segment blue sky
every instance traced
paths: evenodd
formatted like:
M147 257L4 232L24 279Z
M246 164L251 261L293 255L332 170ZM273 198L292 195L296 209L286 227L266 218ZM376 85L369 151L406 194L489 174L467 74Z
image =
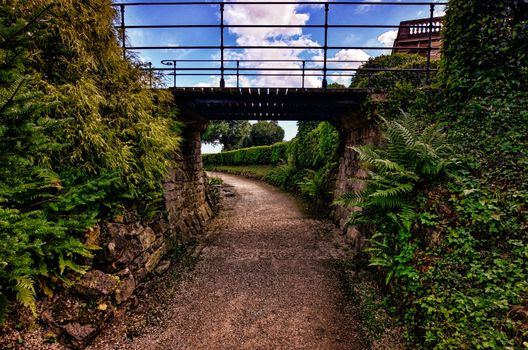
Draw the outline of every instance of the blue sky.
M318 49L324 42L324 33L322 28L235 28L224 31L226 45L254 45L311 46L309 50L281 49L225 50L225 59L278 59L299 60L299 62L281 63L251 63L251 67L261 68L299 68L302 60L322 59L322 50ZM219 50L178 49L178 46L219 45L219 28L204 28L180 29L131 29L127 30L127 46L174 46L174 49L154 50L140 50L134 51L143 62L152 62L154 67L162 67L161 59L218 59L220 55ZM237 0L232 0L233 5L226 5L224 13L225 24L289 24L299 25L324 23L324 9L322 5L292 5L276 4L262 5L252 4L248 5L236 4ZM126 6L125 21L127 25L200 24L219 24L219 5L208 5L205 0L203 5L190 5ZM399 21L429 17L429 5L399 6L369 4L371 5L330 5L329 24L367 24L398 25ZM396 29L379 28L371 29L329 29L328 46L347 46L366 47L370 46L391 47L396 34ZM301 78L288 76L288 72L279 72L287 74L281 77L241 77L240 82L241 87L301 87ZM329 50L327 59L348 61L363 60L391 51L351 49L347 50ZM206 76L177 76L177 86L218 86L217 70L201 71ZM295 122L280 122L286 133L286 140L293 138L297 132ZM177 67L219 67L218 62L192 63L178 62ZM306 87L320 87L321 77L307 77L305 81ZM360 63L329 63L329 67L357 68ZM348 85L351 77L337 76L329 80ZM226 86L236 86L235 77L226 77ZM203 152L219 152L219 147L204 146ZM400 0L367 0L372 3L402 2ZM167 86L172 86L173 78L169 76L164 79ZM436 6L438 15L443 13L443 6ZM149 2L144 0L133 0L126 3L141 2ZM406 0L406 2L419 2L423 0ZM313 63L311 67L320 67L319 63ZM234 61L230 67L234 67Z

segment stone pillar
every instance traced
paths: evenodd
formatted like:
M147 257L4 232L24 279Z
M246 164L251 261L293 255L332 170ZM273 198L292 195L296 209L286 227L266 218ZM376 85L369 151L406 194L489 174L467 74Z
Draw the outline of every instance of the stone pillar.
M202 162L201 149L201 132L206 128L206 122L194 120L185 123L186 125L183 134L184 139L179 153L175 155L176 166L170 170L168 178L164 185L165 193L165 200L169 224L174 235L174 243L182 244L188 242L194 235L198 233L212 215L212 210L207 200L206 189L206 177Z
M342 144L340 154L334 194L334 198L338 198L342 195L348 192L361 189L362 184L352 179L353 177L366 175L366 171L361 168L358 158L358 154L350 147L368 144L374 144L378 142L378 132L374 121L367 118L358 112L354 112L346 115L340 118L339 129L341 133ZM334 219L338 222L340 227L351 242L353 248L356 252L360 250L364 243L364 236L360 227L346 225L348 218L354 209L341 206L337 206L333 212Z

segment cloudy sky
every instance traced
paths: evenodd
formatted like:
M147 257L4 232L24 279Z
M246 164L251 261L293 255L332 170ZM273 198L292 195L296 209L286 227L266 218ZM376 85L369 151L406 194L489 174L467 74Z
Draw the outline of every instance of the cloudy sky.
M252 62L246 67L259 68L299 68L302 60L322 60L323 28L231 28L224 31L225 45L236 46L252 45L295 46L305 46L309 49L234 49L225 51L225 58L236 60L258 60L262 59L299 60L298 62ZM204 60L220 58L219 50L204 50L177 48L182 46L219 45L219 28L149 29L127 29L128 46L171 46L175 49L134 51L143 62L152 62L154 67L164 66L159 62L164 59L199 59ZM324 23L324 9L323 5L279 4L236 4L238 0L232 0L233 5L226 5L224 13L225 24L256 24L307 25ZM372 4L356 5L330 5L329 24L365 24L398 25L400 21L428 17L429 5L400 6L382 5L378 3L397 2L402 0L365 0ZM202 6L190 5L126 6L125 21L127 25L219 24L219 5L208 5L206 0ZM385 28L353 29L334 28L329 30L328 46L361 47L391 47L398 31ZM301 87L301 79L282 71L283 76L244 76L240 78L240 87ZM359 49L329 50L328 61L361 61L391 51ZM177 76L177 86L219 86L219 77L213 75L218 70L202 71L203 76ZM293 138L296 133L295 122L280 122L286 132L286 140ZM177 67L219 67L215 62L192 63L178 62ZM328 68L358 68L360 62L336 63L328 63ZM321 77L305 77L305 87L321 87ZM337 74L328 81L349 85L350 77ZM226 86L236 86L236 77L226 77ZM219 151L218 147L204 147L204 152ZM322 63L307 63L307 67L318 68ZM166 86L172 86L172 77L166 77ZM444 11L443 6L436 6L438 16ZM226 67L235 68L236 62L227 63ZM144 0L134 0L125 2L149 2ZM405 0L417 3L424 0Z

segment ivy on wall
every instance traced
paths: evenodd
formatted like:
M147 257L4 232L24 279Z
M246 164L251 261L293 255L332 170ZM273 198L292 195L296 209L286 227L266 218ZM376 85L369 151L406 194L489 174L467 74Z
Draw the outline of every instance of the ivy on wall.
M525 349L528 343L528 201L528 75L528 6L524 1L450 0L446 15L440 71L432 87L417 88L407 81L397 81L389 87L388 100L375 112L399 125L387 125L387 134L394 135L402 132L410 138L416 131L441 126L456 159L441 177L418 177L413 187L390 187L403 181L401 165L419 159L418 155L407 152L411 139L398 146L388 141L373 149L358 149L371 164L372 177L365 179L369 185L366 192L347 196L351 204L357 204L361 198L378 193L394 195L401 205L394 207L375 208L362 201L368 210L351 218L353 222L366 224L372 234L367 251L372 265L378 269L381 284L385 285L389 304L406 326L406 336L414 349ZM407 111L416 122L403 124L399 108ZM392 168L381 177L375 173L386 166ZM435 143L423 143L423 150L434 150Z

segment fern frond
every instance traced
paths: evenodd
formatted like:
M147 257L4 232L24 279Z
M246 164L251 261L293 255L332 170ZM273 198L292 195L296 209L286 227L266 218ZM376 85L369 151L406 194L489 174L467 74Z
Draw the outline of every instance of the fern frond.
M61 275L64 274L65 269L68 268L77 273L82 274L86 273L86 272L89 268L89 266L81 265L77 264L72 261L68 259L65 259L61 253L59 256L59 270Z
M414 186L414 185L409 183L406 183L402 184L397 184L397 186L390 188L382 190L377 190L369 194L369 197L394 197L411 192L413 190Z
M364 201L364 197L362 193L362 192L355 191L351 191L344 194L334 201L334 205L339 205L347 207L359 207Z
M349 216L345 224L347 226L355 226L359 225L368 224L369 223L369 219L364 215L362 211L353 211Z
M36 294L34 286L34 282L32 278L28 276L18 276L14 277L16 284L12 289L16 294L16 298L19 303L24 306L30 309L33 315L36 316Z

